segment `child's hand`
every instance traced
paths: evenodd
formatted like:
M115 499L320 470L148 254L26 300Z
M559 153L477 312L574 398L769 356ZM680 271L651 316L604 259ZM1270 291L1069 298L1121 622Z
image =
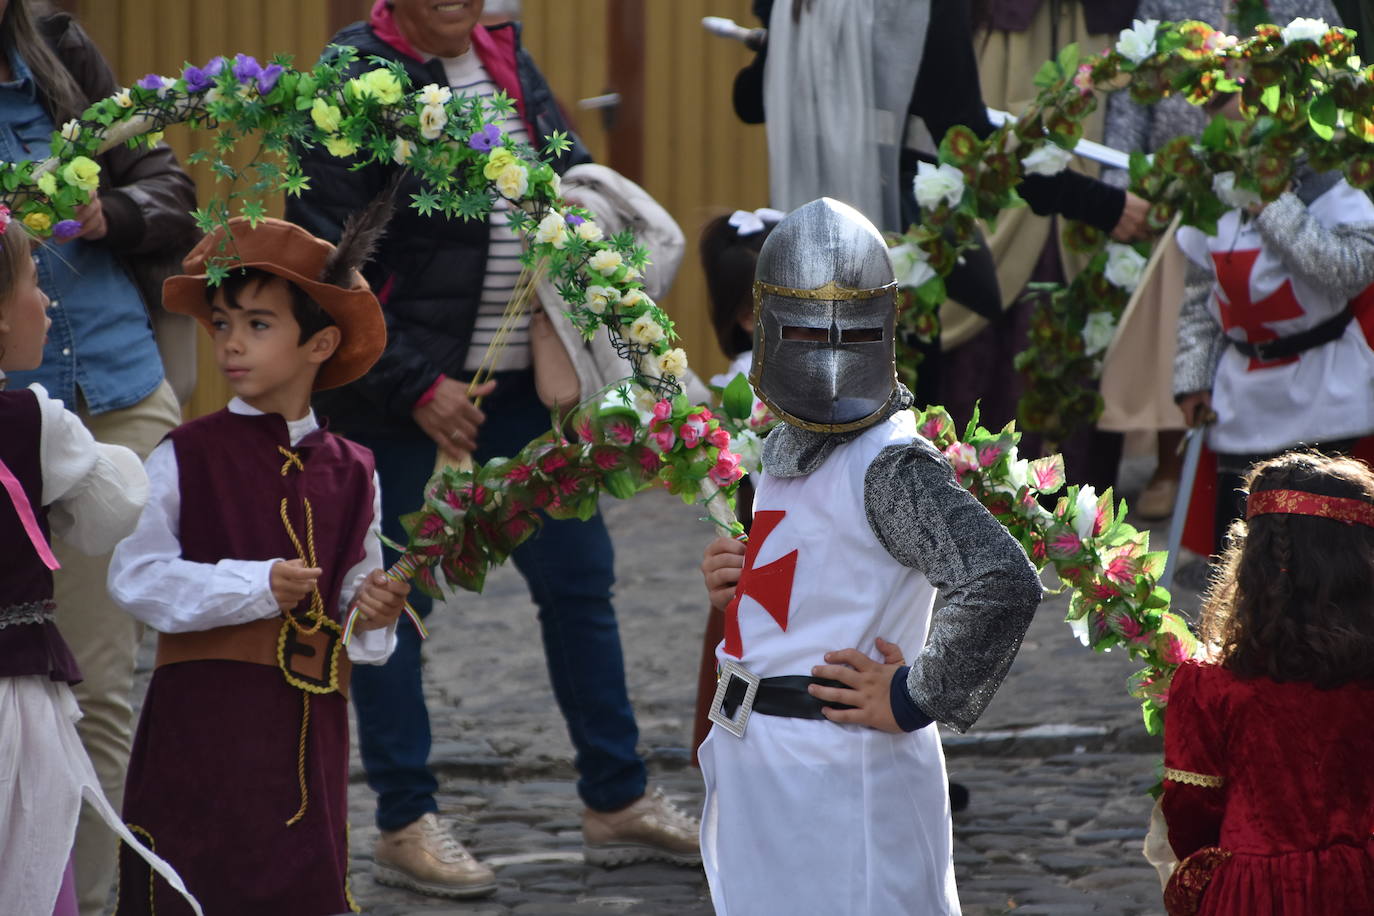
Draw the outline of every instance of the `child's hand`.
M410 589L410 583L391 579L380 568L369 573L355 595L355 606L359 612L355 630L369 630L387 627L397 620L403 608Z
M291 610L313 591L322 573L322 569L306 567L303 560L294 559L275 562L270 571L270 585L273 596L283 612Z
M745 545L731 537L721 536L712 541L706 548L701 569L709 592L711 605L722 612L734 597L735 589L742 572L746 550Z
M849 688L836 688L813 684L808 687L809 692L818 699L845 704L856 708L847 710L823 708L823 715L833 722L859 724L890 733L901 733L891 707L891 682L895 673L905 662L900 647L879 637L876 644L884 659L881 665L854 648L827 653L824 657L828 664L814 667L812 677L834 680L847 684Z
M1211 391L1200 391L1187 394L1177 399L1178 406L1184 417L1186 424L1190 427L1204 426L1218 419L1211 406Z

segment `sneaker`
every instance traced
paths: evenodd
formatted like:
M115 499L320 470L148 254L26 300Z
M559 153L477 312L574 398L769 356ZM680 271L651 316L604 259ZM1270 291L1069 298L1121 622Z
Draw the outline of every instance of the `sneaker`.
M471 898L489 895L498 888L493 870L476 860L452 835L433 813L426 813L416 821L397 831L382 831L374 849L374 879L380 884L407 889L426 895L450 898Z
M688 866L700 865L699 821L675 807L660 788L644 795L627 807L615 812L600 812L585 808L583 816L584 858L590 865L617 866L649 861L659 861Z

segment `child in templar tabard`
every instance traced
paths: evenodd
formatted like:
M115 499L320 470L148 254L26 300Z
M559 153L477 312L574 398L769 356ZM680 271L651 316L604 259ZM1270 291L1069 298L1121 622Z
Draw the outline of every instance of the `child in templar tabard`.
M381 308L357 270L381 216L369 210L336 247L283 220L231 221L232 242L223 249L240 259L220 287L207 284L206 262L220 250L223 229L211 234L186 257L184 275L168 279L163 294L168 309L193 315L211 332L220 369L236 395L227 408L179 427L147 459L151 495L136 530L114 553L109 582L115 601L160 633L156 665L135 738L123 812L129 827L178 868L209 914L323 916L351 910L347 881L347 688L351 663L382 664L394 648L394 627L409 588L381 571L379 492L370 451L319 428L309 404L313 391L347 383L365 373L383 349L385 333ZM181 914L184 908L127 853L121 863L119 914ZM346 650L341 644L341 623L355 605L360 619Z
M748 547L726 537L711 542L702 566L714 605L725 611L724 637L717 652L722 672L711 714L716 724L698 752L707 792L700 839L716 913L758 916L806 913L957 915L949 800L936 719L963 731L976 720L1007 673L1042 593L1037 575L1016 541L955 479L946 458L917 432L910 392L896 381L894 357L895 277L882 236L860 213L827 197L794 210L774 228L758 255L752 381L758 395L782 421L764 442ZM903 645L915 654L909 667L902 658ZM945 603L934 609L937 588Z

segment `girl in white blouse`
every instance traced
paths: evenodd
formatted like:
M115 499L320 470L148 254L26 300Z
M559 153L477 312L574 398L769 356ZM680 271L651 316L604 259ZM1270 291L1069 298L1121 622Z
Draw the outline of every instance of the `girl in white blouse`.
M147 477L135 454L121 446L98 444L77 417L35 383L31 388L0 392L0 549L5 559L0 565L0 881L7 913L74 915L78 912L70 856L83 797L124 840L143 853L105 797L73 724L81 716L69 685L81 680L77 665L57 629L51 572L59 566L48 544L53 533L81 551L96 554L107 551L134 526L147 495ZM6 371L32 370L40 364L48 326L48 298L39 288L29 237L0 204L0 389ZM181 881L161 859L148 853L149 862L185 895Z

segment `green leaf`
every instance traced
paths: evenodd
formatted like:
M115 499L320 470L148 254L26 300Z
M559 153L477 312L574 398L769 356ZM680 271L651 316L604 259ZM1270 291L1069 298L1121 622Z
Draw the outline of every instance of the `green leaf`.
M1080 53L1077 43L1065 47L1058 53L1057 62L1060 76L1072 75L1076 72L1080 61Z
M1229 126L1232 122L1224 115L1216 115L1204 130L1201 136L1201 142L1203 147L1210 150L1221 150L1228 147L1231 134Z
M411 195L412 204L421 216L429 216L441 207L439 198L428 188L422 188L420 193Z
M300 172L296 172L288 175L281 184L281 189L287 194L291 196L300 196L301 192L310 188L309 177Z
M1260 98L1261 103L1271 112L1277 112L1281 98L1281 88L1276 84L1266 87L1263 91Z
M1148 609L1167 608L1171 602L1171 594L1166 588L1156 586L1145 600L1144 607Z
M568 137L567 133L563 131L555 131L546 138L546 150L556 155L571 149L572 144Z
M640 489L633 476L627 470L617 470L605 475L605 490L617 499L627 499L635 495Z
M262 202L257 200L249 200L242 205L241 209L241 213L249 222L251 228L256 228L257 224L266 217L266 209Z
M928 280L915 290L918 300L923 304L929 307L936 308L943 304L947 297L946 286L943 278L937 275Z
M1334 128L1337 122L1338 114L1336 102L1331 94L1323 94L1313 99L1308 107L1308 116L1309 124L1313 132L1323 140L1330 140L1334 135Z
M727 384L722 395L722 406L727 416L733 419L741 421L747 420L752 413L754 400L754 392L743 372L735 375Z
M1051 60L1044 62L1033 78L1033 85L1042 90L1051 88L1060 78L1060 71L1056 61Z
M1163 728L1163 712L1150 700L1145 700L1142 705L1145 727L1149 735L1159 735Z

